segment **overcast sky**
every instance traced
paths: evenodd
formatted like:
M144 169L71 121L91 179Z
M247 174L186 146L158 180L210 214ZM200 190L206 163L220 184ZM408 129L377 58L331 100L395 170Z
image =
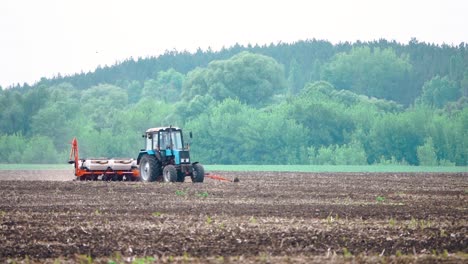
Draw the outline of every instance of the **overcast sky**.
M167 50L194 51L199 47L203 49L210 47L215 50L236 44L265 44L281 42L290 42L315 38L328 40L334 43L347 41L384 39L407 43L413 36L422 42L455 45L468 41L468 0L342 0L303 1L291 0L237 0L233 1L213 0L127 0L0 0L0 86L5 88L15 83L34 83L42 77L51 77L58 74L69 75L77 72L94 70L98 65L110 65L130 57L136 58L159 55Z

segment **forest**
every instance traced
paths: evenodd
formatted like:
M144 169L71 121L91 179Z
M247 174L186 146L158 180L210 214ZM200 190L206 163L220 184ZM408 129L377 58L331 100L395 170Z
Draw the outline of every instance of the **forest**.
M160 56L141 58L129 58L109 66L99 67L93 71L42 79L34 84L20 84L0 89L0 163L65 163L68 159L71 139L76 136L80 144L80 154L84 157L136 157L144 142L141 136L147 128L174 125L192 132L191 147L191 157L205 164L301 164L334 165L397 164L434 166L468 166L468 45L438 45L412 40L406 43L384 40L333 44L327 41L313 39L288 43L248 46L235 45L218 51L198 49L194 54L186 51L168 51Z

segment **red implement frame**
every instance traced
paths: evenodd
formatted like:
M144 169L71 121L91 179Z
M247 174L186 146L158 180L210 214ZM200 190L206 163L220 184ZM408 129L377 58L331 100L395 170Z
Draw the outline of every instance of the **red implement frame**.
M75 176L80 177L84 177L94 175L121 175L119 176L128 175L137 178L139 177L139 170L136 168L129 170L89 170L80 168L79 163L79 153L78 142L76 138L76 137L72 139L71 145L72 145L70 154L69 161L70 164L74 164L75 170Z

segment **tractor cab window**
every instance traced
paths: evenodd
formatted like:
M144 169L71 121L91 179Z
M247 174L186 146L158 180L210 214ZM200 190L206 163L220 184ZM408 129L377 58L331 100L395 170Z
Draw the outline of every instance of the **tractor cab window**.
M146 149L148 150L153 149L158 149L158 141L157 134L147 134L146 137Z
M171 134L173 146L174 149L183 149L182 139L181 132L182 131L173 131Z
M146 149L148 150L153 148L151 148L152 144L152 139L150 134L149 134L147 135L146 136Z
M171 142L172 144L172 148L175 149L183 149L181 131L170 131L172 132L166 131L161 131L159 134L159 139L160 145L162 149L166 149L171 148Z
M152 142L153 144L152 149L157 150L155 149L159 149L158 142L158 140L157 135L153 135L153 139Z

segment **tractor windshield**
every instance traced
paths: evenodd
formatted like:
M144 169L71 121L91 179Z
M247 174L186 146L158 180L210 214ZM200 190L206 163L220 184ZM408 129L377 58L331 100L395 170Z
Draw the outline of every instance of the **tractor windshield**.
M172 132L166 131L160 131L159 136L160 136L159 140L161 148L162 148L166 149L171 148L171 139L172 141L172 148L175 149L183 149L183 145L181 131L170 131Z

